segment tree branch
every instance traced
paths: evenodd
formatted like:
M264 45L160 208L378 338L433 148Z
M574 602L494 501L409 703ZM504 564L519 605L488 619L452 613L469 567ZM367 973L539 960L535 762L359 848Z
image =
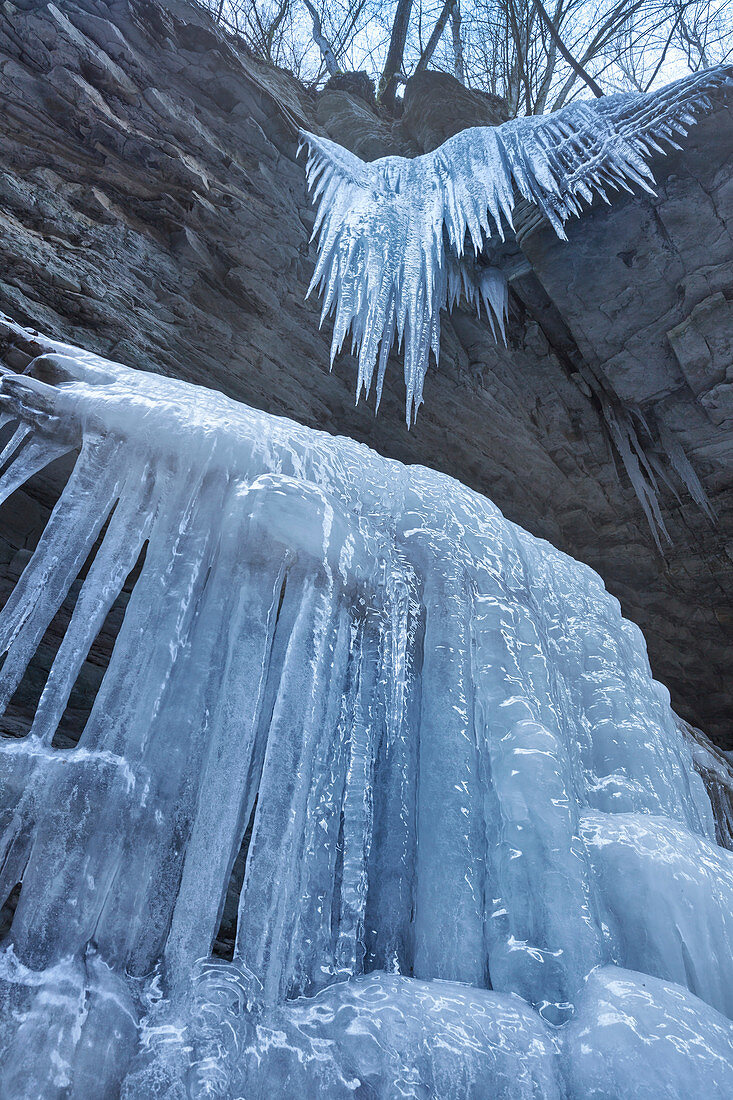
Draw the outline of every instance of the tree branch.
M312 35L315 42L318 46L324 63L330 75L333 76L340 74L341 70L339 66L332 48L322 31L322 26L320 17L316 9L310 0L303 0L310 13L312 19L313 27Z
M428 41L422 53L415 70L417 72L423 71L427 67L444 32L445 26L457 3L457 0L444 0L444 4L434 28Z
M534 5L546 27L559 52L574 71L587 85L597 98L604 96L603 91L583 67L573 56L562 41L558 31L543 5L541 0L533 0Z

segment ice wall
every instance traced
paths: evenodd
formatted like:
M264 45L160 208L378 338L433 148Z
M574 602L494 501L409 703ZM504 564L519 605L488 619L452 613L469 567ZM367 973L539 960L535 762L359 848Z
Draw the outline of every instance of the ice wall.
M63 453L79 455L44 533L0 616L0 693L6 706L75 578L84 579L28 735L0 740L0 898L21 882L20 898L0 958L0 1096L14 1098L340 1097L727 1097L733 1089L731 1024L733 856L715 844L711 805L663 688L652 680L642 637L592 571L506 521L489 501L442 474L387 461L366 448L239 405L218 394L114 364L34 337L35 359L24 374L3 377L2 498ZM58 749L53 738L77 675L109 610L137 562L136 579L108 667L77 747ZM244 860L233 960L210 957L233 865Z

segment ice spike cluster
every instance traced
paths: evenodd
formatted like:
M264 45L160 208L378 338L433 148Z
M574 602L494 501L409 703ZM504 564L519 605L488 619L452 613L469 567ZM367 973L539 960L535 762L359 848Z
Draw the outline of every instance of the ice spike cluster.
M375 372L378 405L392 344L403 345L407 424L411 424L423 399L423 386L431 351L438 362L440 337L440 309L452 307L462 294L471 306L484 307L492 326L503 332L508 287L501 270L476 263L488 239L511 230L514 207L519 196L537 207L562 239L566 220L598 197L610 203L613 192L640 187L653 194L653 174L648 161L676 143L711 105L710 95L733 79L733 66L727 65L691 74L656 92L623 94L572 103L552 114L519 118L495 127L474 127L456 134L434 151L411 159L390 156L368 163L328 139L306 132L308 184L318 209L313 235L318 240L318 257L309 293L316 288L323 298L322 321L333 312L332 362L350 332L358 363L357 398L373 386Z
M6 499L51 463L71 468L59 499L0 617L0 699L7 706L53 619L59 643L29 732L0 738L0 901L20 883L19 901L0 951L0 1095L6 1100L141 1100L402 1097L442 1100L588 1100L593 1097L727 1100L733 1093L733 854L716 845L711 805L664 689L652 679L642 637L593 571L507 521L487 499L442 474L385 460L362 445L244 407L214 392L114 364L3 325L37 355L24 373L3 375L0 496ZM55 734L84 660L128 576L132 587L112 653L78 744L64 749ZM231 958L211 955L224 911L233 911Z

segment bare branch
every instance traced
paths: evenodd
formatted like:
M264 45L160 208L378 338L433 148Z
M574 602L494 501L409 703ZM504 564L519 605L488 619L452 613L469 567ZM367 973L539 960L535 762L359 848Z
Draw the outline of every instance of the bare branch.
M310 0L303 0L311 16L313 27L312 35L315 42L319 48L324 63L330 75L333 76L340 74L341 70L339 66L332 48L322 31L322 26L320 17L317 10Z
M558 31L543 5L541 0L532 0L558 50L574 71L587 85L597 98L603 97L603 91L581 64L574 58L563 42Z
M457 0L444 0L444 4L434 28L418 62L415 71L418 72L422 71L427 67L444 32L446 24L456 5Z

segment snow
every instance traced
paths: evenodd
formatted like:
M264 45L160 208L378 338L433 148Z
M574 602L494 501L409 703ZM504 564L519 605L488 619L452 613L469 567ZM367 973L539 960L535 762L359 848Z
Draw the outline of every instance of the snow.
M20 900L0 958L0 1095L26 1097L123 1097L441 1097L726 1097L733 1091L733 1032L731 1028L733 855L716 845L710 802L664 688L652 679L643 638L593 571L507 521L490 501L442 474L385 460L362 445L244 407L212 391L126 368L36 337L46 351L23 374L3 376L4 436L16 438L0 478L0 492L12 492L61 453L79 454L57 507L0 617L1 689L6 702L84 563L94 551L29 735L0 740L0 896L22 879ZM89 647L144 546L146 552L101 686L77 748L55 748L54 733ZM232 962L211 957L232 868L251 821Z

